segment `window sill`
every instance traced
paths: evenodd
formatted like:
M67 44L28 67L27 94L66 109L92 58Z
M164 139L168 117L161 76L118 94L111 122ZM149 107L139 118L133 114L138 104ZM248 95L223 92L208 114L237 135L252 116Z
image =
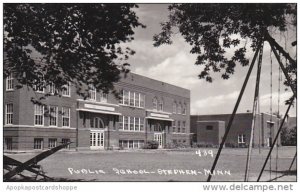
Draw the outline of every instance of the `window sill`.
M133 108L144 109L144 107L140 107L134 106L123 104L119 104L119 106L129 107Z

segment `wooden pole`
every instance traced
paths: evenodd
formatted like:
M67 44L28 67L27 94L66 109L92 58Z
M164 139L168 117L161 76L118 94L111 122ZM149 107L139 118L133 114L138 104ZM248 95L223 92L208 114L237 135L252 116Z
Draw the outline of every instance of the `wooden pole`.
M244 181L248 181L249 177L249 173L251 157L252 149L254 134L254 130L256 122L256 113L258 102L259 90L260 78L262 61L263 51L263 46L264 42L263 42L261 47L258 61L257 72L256 82L254 98L252 113L252 120L251 129L250 138L247 155L246 165Z
M228 123L222 140L216 156L210 171L211 175L210 173L207 180L209 182L211 179L212 175L214 171L219 158L225 142L231 127L233 121L237 110L240 102L242 98L244 92L250 76L254 65L257 57L258 53L260 50L262 43L262 41L260 41L257 48L247 74L241 90L239 94L238 98L233 111L230 118Z

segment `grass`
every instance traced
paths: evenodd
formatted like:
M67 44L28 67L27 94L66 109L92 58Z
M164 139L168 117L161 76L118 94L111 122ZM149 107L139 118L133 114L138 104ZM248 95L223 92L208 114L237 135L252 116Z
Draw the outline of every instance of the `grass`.
M79 152L59 152L43 160L39 163L43 168L47 175L54 178L55 181L206 181L208 176L204 170L210 170L214 157L208 156L200 156L195 152L199 149L186 149L184 150L158 150L120 151L101 151ZM212 176L212 181L243 181L246 161L247 149L239 149L225 148L222 152L216 170L219 170L219 175ZM262 177L261 181L266 181L271 180L278 181L296 181L296 162L293 166L291 172L287 172L294 155L296 151L296 147L281 147L278 150L277 170L276 167L276 149L273 151L271 171L270 170L269 162ZM262 149L260 153L258 149L254 149L251 157L250 174L250 181L256 181L259 172L265 159L268 149ZM37 154L29 153L21 154L5 154L22 162L26 161ZM209 149L201 148L200 151L208 150L212 150L215 155L218 149ZM127 174L118 174L116 170L122 170ZM80 171L84 168L83 173L76 174L74 170ZM197 175L186 174L192 171L196 171ZM224 173L225 170L230 171L230 175ZM174 172L182 170L181 174ZM69 172L73 169L72 174ZM278 180L273 179L278 177ZM84 173L90 171L90 173Z

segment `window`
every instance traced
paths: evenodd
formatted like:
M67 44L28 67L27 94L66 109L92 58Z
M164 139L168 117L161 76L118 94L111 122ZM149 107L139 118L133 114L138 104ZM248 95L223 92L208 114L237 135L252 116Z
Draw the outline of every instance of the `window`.
M267 121L267 127L268 129L272 129L274 126L274 122L271 122Z
M139 123L140 119L140 118L135 117L134 120L134 129L135 131L139 131L139 127L140 121Z
M124 130L129 131L127 130L134 131L144 131L144 118L134 117L124 116L120 116L119 119L119 130Z
M172 124L173 132L176 132L176 121L172 121Z
M99 94L100 96L100 102L107 103L108 98L107 100L108 97L108 95L109 94L103 93L101 90Z
M163 101L160 101L158 106L158 110L161 111L163 111Z
M119 104L125 104L123 103L124 97L123 96L124 90L120 90L119 95L120 99L119 100Z
M120 115L119 118L119 130L123 130L124 127L123 116Z
M91 118L91 127L94 128L105 128L104 123L102 119L98 117L94 117L96 118Z
M34 138L34 149L43 149L43 139L41 138Z
M14 89L14 83L13 85L14 79L12 75L13 74L9 74L6 79L6 91L10 91Z
M5 124L13 124L13 105L11 102L10 104L6 104L6 109L5 109L6 111L5 116L6 114L5 119Z
M179 114L181 114L182 110L182 106L180 102L178 105L177 112Z
M244 134L239 134L238 137L238 143L240 144L244 144L246 141L246 135Z
M134 92L129 92L129 96L130 100L129 104L130 106L134 106Z
M34 106L34 125L44 125L44 106L36 104Z
M182 133L185 133L186 131L186 121L183 121L182 124Z
M187 106L185 102L183 105L182 114L185 115L186 115Z
M139 141L138 140L134 140L133 143L133 148L139 148Z
M124 117L124 130L128 130L128 123L129 117L125 116Z
M48 143L48 147L49 149L53 148L57 146L57 139L55 138L49 138Z
M157 110L158 104L157 98L155 98L157 97L153 98L153 109L156 110Z
M4 140L4 146L5 148L4 149L8 150L12 150L12 142L13 144L12 139L11 137L5 137Z
M173 104L173 113L176 114L177 112L177 103L175 101Z
M178 128L177 126L178 130L178 133L180 133L180 129L181 131L180 126L180 121L178 121Z
M123 96L123 104L125 105L129 105L129 91L124 90L123 93L124 93Z
M140 97L139 99L140 95L139 93L134 93L134 106L139 107L139 103Z
M34 87L34 91L35 91L39 93L44 93L44 89L43 85L34 85L33 89Z
M129 140L128 143L129 143L128 148L133 148L133 140Z
M213 130L213 126L209 125L207 125L206 128L206 130Z
M145 95L143 94L139 94L140 101L140 105L139 106L143 108L145 107Z
M62 144L70 143L70 139L68 138L63 138L62 140ZM66 149L70 149L70 144L64 147Z
M65 127L70 127L70 108L64 107L62 109L62 126Z
M132 106L137 107L144 107L145 103L145 95L143 95L143 94L131 91L123 90L120 96L121 96L121 98L119 102L120 104Z
M56 84L52 83L50 84L49 85L49 93L52 95L56 94L57 90L56 91L55 85Z
M92 101L96 101L96 94L97 92L95 87L94 86L90 86L89 92L88 95L88 99Z
M130 122L129 120L130 124L130 130L134 130L134 117L129 117Z
M140 118L140 131L144 131L144 118Z
M142 140L119 140L119 147L123 148L127 148L128 150L128 148L133 149L142 148L144 144L144 141Z
M63 86L62 89L62 96L65 96L70 97L71 96L70 83L68 83L68 84Z
M58 112L57 107L51 106L49 108L49 116L50 114L49 119L49 126L57 126L57 122L58 116L57 118Z

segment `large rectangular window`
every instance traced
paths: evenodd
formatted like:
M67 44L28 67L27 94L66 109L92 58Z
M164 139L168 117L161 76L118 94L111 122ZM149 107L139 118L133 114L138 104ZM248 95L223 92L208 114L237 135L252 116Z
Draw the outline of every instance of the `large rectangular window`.
M95 87L93 86L91 87L90 88L88 95L88 99L92 101L96 101L96 94L97 92Z
M5 137L4 140L4 149L8 150L12 150L12 146L13 142L12 137Z
M34 107L34 125L44 125L44 106L42 105L35 104Z
M119 95L119 104L124 104L123 101L124 98L123 97L124 92L123 94L124 90L120 90Z
M104 93L102 92L104 91L100 91L99 95L100 93L100 102L107 103L108 98L108 94Z
M129 92L130 100L129 106L130 104L130 106L134 106L134 92Z
M62 126L65 127L70 127L70 108L64 107L62 109Z
M13 105L11 102L10 104L6 104L5 115L5 124L13 124Z
M13 85L14 79L12 75L13 74L9 74L6 79L6 91L10 91L14 89L14 83Z
M134 93L134 106L139 107L139 99L140 101L139 95L141 94L137 93Z
M130 121L129 120L130 124L130 129L131 131L134 130L134 117L129 117Z
M144 131L144 118L140 118L140 131Z
M121 98L119 102L121 104L135 107L139 107L144 108L145 104L145 95L137 92L132 91L122 90Z
M186 115L187 106L185 102L183 106L182 113L184 115Z
M182 112L182 106L180 102L177 107L177 114L181 114Z
M177 103L175 101L173 104L173 113L176 114L177 112Z
M34 149L43 149L43 139L41 138L34 138Z
M139 94L140 104L139 106L143 108L145 107L145 95L143 94Z
M62 96L65 96L70 97L71 96L71 92L70 83L68 83L68 84L63 86L62 91Z
M185 133L186 131L186 121L183 121L182 124L182 133Z
M238 137L238 143L240 144L244 144L246 141L246 135L244 134L239 134Z
M70 142L70 139L68 138L63 138L62 140L62 144L65 144ZM70 144L64 147L66 149L70 149Z
M35 91L39 93L44 93L44 86L42 85L35 85L33 86L34 90Z
M128 122L129 118L126 116L124 116L124 130L128 130L129 128L128 127L129 123Z
M50 106L49 109L49 126L57 126L58 114L58 108L54 106Z
M125 105L129 105L129 91L125 90L123 90L123 104Z
M132 131L144 131L144 118L134 117L124 116L120 116L119 119L119 130Z
M57 93L57 91L54 83L50 83L49 86L49 94L53 95Z
M134 149L143 148L144 144L144 141L142 140L119 140L119 146L120 148L129 149Z
M140 121L139 123L140 118L135 117L134 120L134 129L135 131L139 131L139 127Z
M172 126L173 132L176 132L176 121L172 121Z
M49 138L48 143L48 147L49 149L53 148L57 146L57 139L55 138Z
M120 115L119 118L119 130L123 130L124 127L123 116Z
M178 128L178 133L180 133L181 128L180 121L176 122L178 123L177 130Z

